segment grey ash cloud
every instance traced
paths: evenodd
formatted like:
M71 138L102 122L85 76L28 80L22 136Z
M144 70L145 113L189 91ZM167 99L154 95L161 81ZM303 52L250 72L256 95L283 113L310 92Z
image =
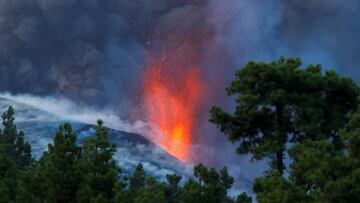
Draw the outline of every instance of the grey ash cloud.
M93 0L0 0L0 91L9 91L13 93L31 93L39 95L55 94L76 99L87 104L99 104L106 105L116 102L121 102L121 98L130 97L139 82L139 72L143 66L145 41L149 36L160 18L174 8L184 5L184 1L171 0L167 1L163 0L155 1L140 0L136 1L128 0L107 0L103 1Z
M0 0L0 91L8 91L14 94L21 93L29 93L42 96L47 95L66 98L90 106L105 106L127 118L134 116L133 111L139 109L139 90L148 43L154 39L162 41L154 36L154 32L162 31L172 34L187 32L199 32L204 24L211 25L214 35L204 42L205 46L199 49L203 60L200 67L214 95L209 105L220 104L231 107L232 105L225 93L224 87L230 83L235 71L249 60L272 60L281 55L290 56L300 56L305 63L322 63L326 67L335 68L342 74L351 75L356 81L360 82L360 23L360 1L354 0L251 0L120 0ZM200 149L207 148L198 156L206 158L210 152L214 163L236 163L235 165L248 164L247 158L238 158L230 147L228 142L207 122L208 113L206 109L199 119L203 126L199 127ZM205 13L203 20L179 17L179 12ZM247 171L233 166L234 171ZM168 41L172 36L164 36ZM223 152L223 148L230 149Z
M212 71L210 62L215 58L226 57L229 71L251 59L269 60L281 55L301 56L307 63L323 63L327 66L335 67L342 73L359 77L360 71L356 70L359 64L359 43L360 26L356 19L360 17L360 2L355 0L342 1L338 0L309 0L301 1L291 0L287 1L283 0L268 1L264 0L247 1L241 0L226 0L222 1L212 0L191 1L181 0L101 0L0 0L0 91L9 91L13 93L31 93L39 95L54 94L76 99L87 104L111 105L115 102L130 105L135 100L123 98L135 98L138 88L148 41L152 39L154 32L160 29L167 30L182 24L186 24L192 18L172 18L177 12L206 12L206 22L196 22L196 24L207 23L212 24L217 36L210 39L209 44L221 42L222 54L204 51L207 68ZM230 80L230 74L224 73L226 82ZM193 31L198 32L199 26L193 26Z

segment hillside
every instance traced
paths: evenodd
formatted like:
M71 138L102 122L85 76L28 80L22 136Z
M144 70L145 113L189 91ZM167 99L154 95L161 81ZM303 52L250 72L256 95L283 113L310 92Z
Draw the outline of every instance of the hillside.
M137 164L141 162L148 173L160 179L164 178L166 174L174 172L184 174L185 168L181 162L166 152L144 137L138 134L125 132L112 129L108 129L110 141L117 145L117 152L115 157L124 173L129 173L133 172ZM58 126L66 122L69 122L78 136L80 142L84 138L93 134L94 132L93 125L88 124L66 119L45 111L26 104L2 97L0 97L0 109L3 113L9 105L13 106L16 112L15 116L16 120L15 121L19 129L25 131L25 138L32 146L33 155L37 158L41 157L42 152L46 150L48 143L52 142L54 134L58 128Z

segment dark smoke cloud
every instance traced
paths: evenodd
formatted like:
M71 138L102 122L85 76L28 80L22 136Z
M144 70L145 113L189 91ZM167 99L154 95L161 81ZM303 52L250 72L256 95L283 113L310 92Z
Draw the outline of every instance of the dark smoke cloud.
M360 1L354 0L272 0L199 0L28 0L0 0L0 91L9 91L13 93L30 93L38 95L53 95L62 96L88 105L112 107L116 111L128 116L138 109L139 91L146 55L149 47L163 46L170 41L180 39L178 35L191 35L200 43L192 51L201 52L193 55L202 59L197 61L207 83L213 94L209 100L203 114L199 116L199 123L203 123L199 129L199 142L193 147L199 149L199 158L215 165L227 163L234 165L245 165L249 162L246 157L240 158L233 153L229 143L207 122L209 105L217 104L230 109L234 106L227 98L224 87L230 83L236 69L242 66L249 60L273 60L281 55L290 56L300 56L305 63L320 63L329 68L336 68L340 73L351 76L360 83L360 23ZM244 168L233 166L233 171L241 173L252 172L248 174L250 179L259 174L250 167ZM176 40L173 46L179 49L187 46ZM202 32L210 33L204 40ZM207 157L211 153L211 160Z
M360 53L360 42L359 38L360 34L360 23L356 20L360 18L360 2L355 0L339 1L341 0L320 0L314 1L308 0L300 2L301 1L290 0L292 1L283 1L284 5L284 9L283 19L279 27L279 35L293 52L295 54L299 53L307 61L314 63L322 63L329 67L337 69L340 73L352 76L356 81L360 82ZM310 55L314 52L313 56Z
M208 70L219 72L221 84L225 84L232 77L233 71L219 71L219 69L233 70L251 59L270 60L280 55L301 56L306 63L322 63L327 66L336 68L344 74L360 77L360 71L355 69L359 64L360 44L358 37L360 33L360 27L356 19L360 17L360 2L356 0L343 1L335 0L307 0L303 1L289 0L268 1L264 0L247 1L241 0L203 0L199 1L163 0L152 1L144 0L107 0L103 1L95 0L0 0L0 90L16 93L32 93L40 95L57 94L76 99L84 103L106 105L119 102L130 105L134 102L126 97L134 98L138 85L143 66L145 49L153 38L155 31L160 29L164 31L180 25L179 32L201 32L205 24L211 24L217 35L208 41L208 47L203 47L204 65ZM179 12L205 13L207 20L197 21L198 18L179 18ZM215 80L214 74L208 74L208 80Z
M220 1L212 0L210 4L209 12L211 21L217 29L220 37L224 38L229 55L233 56L235 65L237 68L241 66L249 60L271 60L281 55L290 56L300 56L306 64L311 63L321 63L327 68L335 68L341 73L353 76L355 80L360 81L360 69L356 68L360 65L360 61L357 56L360 54L360 41L358 37L360 33L360 24L356 21L360 16L360 2L356 0L343 1L339 0L306 0L302 1L292 0L282 0L268 1L264 0L244 1L230 0Z
M157 22L165 15L175 8L184 5L184 1L170 0L159 0L155 1L139 0L135 1L129 0L49 0L0 0L0 91L9 91L15 93L31 93L41 95L55 94L69 97L88 104L95 104L108 105L114 103L132 103L122 98L132 98L137 82L143 64L145 40L153 31Z

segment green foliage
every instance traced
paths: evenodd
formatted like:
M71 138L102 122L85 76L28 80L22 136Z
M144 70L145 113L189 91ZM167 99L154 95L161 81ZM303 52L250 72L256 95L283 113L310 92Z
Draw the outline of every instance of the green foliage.
M137 190L135 194L134 202L139 203L166 203L165 195L164 190L164 185L160 183L157 182L155 178L150 176L151 177L147 177L146 184L144 187L138 188L138 192Z
M1 152L0 155L0 180L2 180L10 177L14 177L16 174L16 166L15 161L12 157L7 154L3 152Z
M55 202L69 202L75 199L76 193L80 185L82 176L79 166L81 155L81 149L76 142L77 141L76 136L72 131L70 124L65 124L60 126L54 137L54 144L49 144L48 151L44 153L38 170L36 176L38 176L39 182L41 189L41 195L46 201Z
M39 182L35 181L35 178L34 178L37 166L34 164L35 165L30 165L25 168L21 171L20 171L17 183L16 194L16 199L15 197L16 202L25 202L32 203L39 202L38 199L35 194L39 192L37 192Z
M289 178L282 177L279 173L274 173L256 180L254 184L254 191L256 192L258 202L322 202L333 203L360 202L360 160L358 155L360 120L360 112L357 112L352 115L347 127L340 131L339 143L342 143L343 148L339 149L337 144L331 139L315 140L309 140L293 145L289 151L289 154L293 161L290 165Z
M2 203L6 203L11 201L10 193L11 193L8 187L7 188L7 184L6 184L2 181L0 181L0 202Z
M341 77L332 71L326 71L324 75L320 66L311 65L306 68L301 68L301 62L299 58L281 59L270 63L258 62L250 62L244 67L237 71L236 78L227 89L228 94L236 97L236 110L232 115L217 107L212 107L210 121L218 126L221 131L228 136L229 140L233 142L239 141L240 144L237 151L241 153L251 153L256 160L267 156L273 160L273 167L282 173L285 167L283 161L286 150L285 143L290 142L294 143L309 138L314 140L326 137L333 137L335 142L338 138L336 132L347 123L347 114L353 112L356 108L357 103L356 99L359 95L359 87L349 78Z
M194 179L189 179L183 186L180 182L182 177L176 174L166 175L167 182L159 182L153 177L146 175L143 165L139 163L134 172L129 178L120 178L121 171L113 158L116 148L109 141L107 129L103 126L103 122L99 120L96 127L95 135L85 138L81 146L77 143L77 139L69 123L60 126L54 137L54 144L49 144L48 149L38 161L28 159L27 151L31 154L31 149L24 141L24 134L17 131L12 118L12 110L5 115L10 115L11 119L6 117L7 132L15 137L13 145L8 144L0 152L0 202L88 202L111 203L115 202L124 203L186 203L190 202L217 203L248 202L252 200L242 193L236 201L229 197L227 193L233 184L234 180L225 168L218 171L213 168L207 169L202 163L194 168ZM17 161L13 157L18 157Z
M176 174L169 174L166 176L167 180L167 184L165 190L165 195L167 202L172 203L176 203L180 196L180 189L179 184L182 178L182 177Z
M303 191L300 191L295 187L285 178L277 171L276 171L266 177L262 177L255 180L253 187L254 192L257 194L257 201L260 203L287 203L300 202L304 202Z
M129 186L130 190L137 190L144 187L146 183L146 177L145 172L141 163L140 162L137 166L133 175L130 179L130 184Z
M14 117L15 112L13 108L10 106L7 111L4 112L1 116L3 121L2 122L2 123L4 127L3 132L2 130L1 143L4 144L9 145L9 147L14 145L13 144L15 143L17 134L16 126L14 123L15 118Z
M118 179L118 175L120 171L113 157L113 156L116 151L116 145L110 144L107 130L103 125L103 123L100 119L97 123L95 136L92 136L85 139L83 145L83 151L81 161L81 170L84 179L79 193L83 202L88 202L93 199L111 200L115 195L115 191L113 189L117 183Z
M17 131L17 128L14 122L15 120L14 116L15 112L11 105L2 115L2 123L4 127L0 135L0 150L4 153L13 158L16 163L17 168L20 169L27 165L32 161L31 148L30 144L24 141L24 133L21 131Z
M17 160L18 164L17 164L19 168L22 168L30 164L32 161L31 147L29 143L25 142L24 138L24 134L21 130L18 134L15 144L15 159Z
M318 202L359 202L360 200L358 195L360 191L360 160L350 156L344 151L336 151L334 144L327 141L318 141L316 142L308 142L294 146L291 150L290 154L296 161L291 164L291 169L290 179L294 186L308 193L305 194L311 199Z
M313 142L306 142L293 146L288 154L295 160L291 165L290 179L295 186L303 190L307 191L306 195L315 202L345 202L359 202L360 186L360 169L359 144L360 114L360 109L353 114L347 126L340 133L340 143L342 143L345 149L339 151L337 144L336 144L330 140L324 140Z
M157 182L155 178L150 176L146 176L143 166L140 162L136 168L133 174L130 178L129 183L129 190L125 192L123 192L123 198L127 199L123 202L155 203L159 203L166 202L165 192L165 185L162 183Z
M250 203L252 202L252 198L248 196L244 191L243 193L242 193L239 195L238 196L236 199L235 203Z
M203 165L202 164L195 166L194 171L195 180L191 179L185 183L184 187L182 191L182 196L181 198L182 202L207 203L227 202L231 200L227 195L228 190L233 186L234 180L228 173L227 169L225 167L218 172L214 168L208 169Z
M5 202L9 202L7 200L14 200L16 195L16 189L17 179L18 174L21 170L32 162L31 148L29 144L24 140L24 132L18 131L14 122L15 120L14 116L15 112L11 106L1 115L3 128L0 134L0 174L1 190L0 195L4 197L0 201Z
M359 88L350 78L341 77L333 71L322 71L320 66L311 65L306 68L300 68L301 63L299 59L281 59L270 63L262 63L250 62L243 68L238 70L236 78L227 89L229 96L236 96L236 108L234 113L230 114L218 107L212 107L210 121L216 124L223 133L227 135L230 141L239 143L238 153L251 153L256 160L268 157L272 159L272 169L266 176L256 179L252 189L256 192L258 202L331 202L359 202L360 182L359 176L360 140L360 112L354 113L358 104ZM285 153L289 155L292 161L286 178L282 175L284 168L283 158ZM285 146L292 142L290 149Z

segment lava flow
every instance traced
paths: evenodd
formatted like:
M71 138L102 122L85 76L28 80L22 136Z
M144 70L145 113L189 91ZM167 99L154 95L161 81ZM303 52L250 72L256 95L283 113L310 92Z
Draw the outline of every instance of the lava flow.
M148 121L161 132L155 136L154 141L165 150L180 160L185 162L190 161L189 152L196 115L198 113L203 85L198 68L194 67L183 67L184 64L180 65L180 61L174 59L177 55L166 55L168 56L151 57L148 61L144 82L144 96L147 113Z

